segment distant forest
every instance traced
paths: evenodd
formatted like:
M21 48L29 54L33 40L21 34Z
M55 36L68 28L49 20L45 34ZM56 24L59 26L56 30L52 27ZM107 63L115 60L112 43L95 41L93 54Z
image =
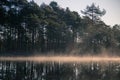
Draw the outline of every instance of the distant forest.
M103 52L107 52L111 54L120 54L120 25L116 24L114 26L110 26L104 23L101 19L101 17L105 15L106 11L105 9L100 10L100 7L95 5L94 3L89 5L83 10L80 12L85 16L81 16L78 12L69 10L69 7L65 8L65 9L60 6L59 6L57 2L53 1L49 4L42 3L40 6L36 3L33 0L29 2L26 0L0 0L0 54L19 54L17 53L25 54L40 53L42 54L52 52L56 53L69 54L88 54L86 53L94 54L98 54Z

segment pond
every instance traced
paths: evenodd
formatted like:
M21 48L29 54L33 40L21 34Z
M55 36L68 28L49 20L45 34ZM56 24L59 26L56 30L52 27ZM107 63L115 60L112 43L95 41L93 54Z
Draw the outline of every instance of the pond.
M86 63L88 62L82 63L76 63L74 62L70 63L54 62L42 62L26 61L0 61L0 80L120 80L120 62L115 62L117 63L111 62L112 61L106 63L98 62L92 62Z

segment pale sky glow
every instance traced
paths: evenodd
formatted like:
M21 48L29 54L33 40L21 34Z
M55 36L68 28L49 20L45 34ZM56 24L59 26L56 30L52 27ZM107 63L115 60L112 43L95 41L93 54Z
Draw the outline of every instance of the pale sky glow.
M44 3L48 4L52 1L56 1L60 7L64 8L69 7L71 11L77 11L81 16L81 10L85 9L87 5L91 5L93 2L97 5L99 5L102 10L104 8L106 11L107 12L105 16L102 17L102 20L107 24L113 26L115 24L120 24L120 8L119 10L120 6L120 0L33 0L36 2L40 5L40 4L44 2ZM27 0L29 1L31 0Z

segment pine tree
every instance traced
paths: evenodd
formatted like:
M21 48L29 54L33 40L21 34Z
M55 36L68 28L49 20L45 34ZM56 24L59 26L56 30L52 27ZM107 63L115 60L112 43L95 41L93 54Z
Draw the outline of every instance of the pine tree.
M88 18L92 19L93 22L96 22L102 20L99 18L103 16L104 14L105 16L106 10L105 9L101 10L100 10L99 6L96 6L95 3L91 3L93 4L91 6L87 6L85 10L81 11L84 15L90 17Z

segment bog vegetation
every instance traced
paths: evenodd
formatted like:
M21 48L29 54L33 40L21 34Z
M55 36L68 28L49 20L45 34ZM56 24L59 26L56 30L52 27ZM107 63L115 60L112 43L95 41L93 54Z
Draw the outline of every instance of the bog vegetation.
M105 15L106 11L99 8L99 6L96 6L94 3L88 6L84 10L80 11L85 15L83 16L79 15L79 13L74 11L72 11L67 7L66 9L61 7L56 3L58 2L53 1L48 5L44 3L39 6L38 4L33 1L28 2L27 0L0 0L0 53L2 54L9 53L14 54L18 54L18 52L25 54L31 54L36 52L39 53L44 54L50 52L68 54L73 51L73 54L83 54L87 53L96 54L100 53L104 51L108 52L110 54L115 54L119 55L120 47L120 25L116 24L114 26L110 26L104 23L101 19L101 17Z

